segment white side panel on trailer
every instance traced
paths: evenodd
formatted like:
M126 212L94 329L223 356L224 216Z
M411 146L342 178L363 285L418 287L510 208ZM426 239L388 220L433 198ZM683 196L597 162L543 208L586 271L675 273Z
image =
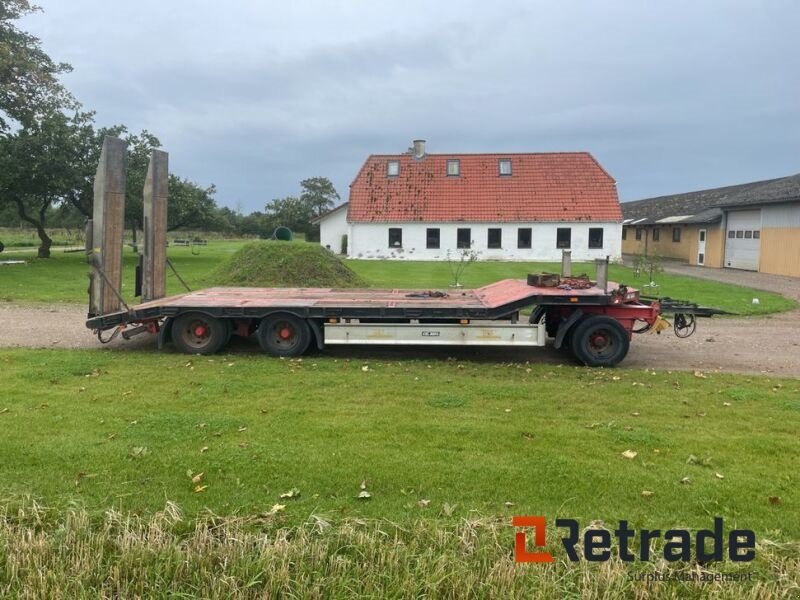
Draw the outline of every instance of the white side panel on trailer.
M355 344L366 345L454 345L477 346L544 346L546 342L546 333L544 325L485 322L478 324L425 324L329 323L324 326L324 344L337 345Z
M757 271L759 267L760 237L761 223L761 209L756 210L736 211L728 212L727 218L724 267L747 270Z

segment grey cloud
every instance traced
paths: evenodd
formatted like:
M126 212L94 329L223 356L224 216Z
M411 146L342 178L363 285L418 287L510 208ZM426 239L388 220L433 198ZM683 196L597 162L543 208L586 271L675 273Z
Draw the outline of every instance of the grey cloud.
M800 53L795 52L794 24L800 19L800 4L779 0L756 5L709 2L643 3L632 0L597 3L508 2L407 2L403 6L369 2L227 3L147 0L123 6L96 0L40 0L48 12L29 21L54 56L75 63L67 83L104 123L123 122L135 129L146 127L162 139L176 171L204 183L216 182L221 202L258 210L267 199L295 192L300 179L318 174L331 177L344 198L354 174L369 153L402 151L414 137L427 137L431 152L591 150L617 179L622 198L629 199L800 172Z

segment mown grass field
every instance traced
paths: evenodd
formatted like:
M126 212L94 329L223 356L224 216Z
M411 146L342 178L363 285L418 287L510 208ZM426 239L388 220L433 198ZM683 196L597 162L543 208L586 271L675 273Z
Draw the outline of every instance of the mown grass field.
M800 591L800 499L796 493L800 381L706 373L591 369L513 362L504 351L486 351L479 360L442 349L421 359L366 352L343 357L310 355L296 361L240 353L209 357L99 350L0 350L3 393L0 402L0 596L81 597L464 597L608 598L795 597ZM568 563L557 541L561 532L549 531L548 546L557 559L553 565L516 565L513 561L513 514L576 518L584 526L600 521L611 529L623 518L636 528L710 528L714 516L724 517L727 528L752 528L759 542L755 563L698 565L694 563ZM30 260L25 267L0 267L0 298L14 302L84 302L87 268L82 255L56 252L50 261ZM761 314L791 308L795 303L776 294L662 274L660 293L736 312ZM374 287L441 288L452 281L447 263L348 261L349 266ZM191 286L207 285L221 261L242 246L242 241L215 241L195 254L188 248L170 247L170 257ZM540 270L557 270L557 264L480 262L470 266L463 280L468 287ZM651 573L752 573L751 582L644 583L632 576ZM127 252L125 293L130 297L135 256ZM611 277L636 286L630 270L613 265ZM180 283L170 274L169 292L180 293Z
M800 447L795 425L800 411L799 381L724 375L589 369L505 362L454 360L351 360L311 355L301 360L278 360L256 355L198 357L105 351L0 350L4 394L0 406L0 505L0 523L6 528L0 546L0 591L19 591L24 584L68 598L77 589L127 595L170 589L184 593L251 595L282 590L304 596L356 595L361 585L372 597L433 595L456 597L497 593L596 597L652 593L681 597L748 590L753 596L798 588L800 509L796 460ZM554 531L550 545L559 562L551 567L513 565L511 516L537 514L613 524L624 518L637 528L709 528L715 515L723 517L728 528L753 528L760 545L756 564L717 564L710 571L755 571L757 583L649 587L630 581L631 573L655 569L697 570L690 565L566 565Z
M7 258L28 260L28 264L0 267L0 300L18 302L63 302L82 303L86 301L87 267L83 253L66 254L55 248L51 259L41 260L35 258L35 252L8 254ZM796 302L778 294L738 286L661 273L656 279L660 286L655 295L687 300L743 315L767 314L796 308ZM374 287L445 288L453 281L447 262L347 260L347 264ZM194 289L215 284L211 275L220 263L247 242L242 240L211 240L209 246L194 248L171 246L168 255L181 275ZM559 264L545 263L480 261L469 265L461 281L468 287L476 287L504 278L523 278L531 272L560 270ZM133 302L134 270L137 255L126 249L123 295ZM635 277L631 269L618 265L611 265L610 276L613 280L640 287L646 281ZM175 294L185 291L176 277L168 272L168 293ZM594 265L578 263L572 266L575 274L584 272L594 277ZM751 304L754 297L759 298L759 305Z
M193 514L207 507L222 514L264 512L276 503L287 505L282 515L289 521L305 520L311 513L406 520L418 516L447 516L446 503L457 517L531 513L611 520L626 518L637 524L703 526L711 513L780 538L800 538L800 499L796 495L800 382L708 374L594 370L577 367L453 360L392 362L308 356L302 360L276 360L257 355L202 357L117 352L21 350L0 352L3 384L0 480L9 493L34 495L54 504L78 499L91 509L157 510L169 499ZM199 492L187 472L204 474ZM299 488L299 497L281 501L280 494ZM358 499L363 481L371 499ZM638 453L632 460L620 455L628 449Z

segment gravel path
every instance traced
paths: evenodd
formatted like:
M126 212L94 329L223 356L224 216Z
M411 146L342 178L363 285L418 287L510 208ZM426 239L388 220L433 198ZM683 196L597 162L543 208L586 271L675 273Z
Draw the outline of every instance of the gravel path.
M765 317L741 319L719 318L700 320L696 334L689 339L679 339L669 330L657 335L649 333L635 336L630 353L622 365L627 368L644 368L676 370L719 370L725 372L772 374L779 376L800 377L800 310ZM30 305L0 304L0 347L59 348L112 348L118 351L155 351L154 337L145 334L127 342L120 337L104 347L84 326L85 307L76 305ZM411 357L438 359L453 356L458 358L492 361L526 361L559 364L568 361L563 353L550 349L530 349L420 348L416 350L392 348L331 348L325 354L361 359L366 358L393 360ZM255 340L238 340L231 345L230 352L260 352Z

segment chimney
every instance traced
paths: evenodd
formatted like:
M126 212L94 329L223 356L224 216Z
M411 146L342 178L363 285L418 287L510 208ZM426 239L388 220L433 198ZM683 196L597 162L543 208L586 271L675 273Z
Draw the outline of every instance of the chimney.
M420 159L425 156L425 143L426 143L424 139L413 140L413 146L414 154L415 158Z

